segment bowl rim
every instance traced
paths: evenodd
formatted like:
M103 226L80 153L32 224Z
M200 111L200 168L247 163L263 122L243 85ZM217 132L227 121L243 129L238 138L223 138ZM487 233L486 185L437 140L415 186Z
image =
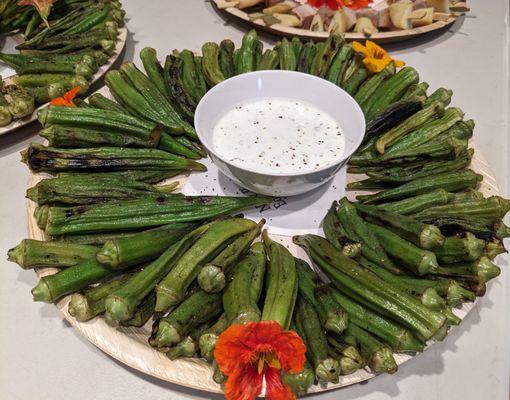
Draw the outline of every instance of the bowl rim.
M348 160L361 145L365 135L366 127L366 120L361 108L354 98L342 88L327 80L313 75L296 71L278 70L264 70L262 71L254 71L242 74L226 79L213 87L202 97L196 108L194 118L194 123L197 134L200 141L207 151L226 164L247 172L270 177L296 177L312 175L329 169L339 165ZM207 99L223 89L224 86L231 84L232 80L239 80L246 79L247 76L260 75L272 75L277 74L289 77L311 79L331 87L332 89L339 90L352 99L355 112L358 113L360 118L363 123L363 133L355 142L352 152L346 152L335 161L328 164L317 169L301 172L265 172L250 168L241 166L234 163L217 154L217 152L202 139L202 134L198 128L198 117L202 110ZM287 98L283 95L282 98Z

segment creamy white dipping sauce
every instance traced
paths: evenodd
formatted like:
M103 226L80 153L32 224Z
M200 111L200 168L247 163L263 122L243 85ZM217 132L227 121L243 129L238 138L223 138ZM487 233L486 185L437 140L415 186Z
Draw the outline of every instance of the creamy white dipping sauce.
M213 146L219 156L238 166L267 173L291 173L312 171L323 167L334 162L343 154L345 147L345 137L341 128L331 116L313 105L298 100L282 98L260 99L252 102L239 104L222 116L214 127L213 136Z

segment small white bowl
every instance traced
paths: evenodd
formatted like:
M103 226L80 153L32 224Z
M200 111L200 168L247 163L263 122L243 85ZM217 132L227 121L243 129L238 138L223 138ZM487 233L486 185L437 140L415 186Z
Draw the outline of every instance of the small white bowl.
M242 74L226 80L212 88L202 99L198 105L195 114L195 127L199 138L216 166L227 176L243 187L260 194L274 196L289 196L301 194L313 190L330 180L345 164L362 142L365 131L365 118L356 101L345 91L329 81L307 74L296 72L274 70L276 71L261 71ZM309 103L329 114L343 130L345 137L345 151L334 162L323 167L309 172L283 173L268 173L235 165L218 155L214 147L212 138L215 125L224 114L240 103L266 98L286 98Z

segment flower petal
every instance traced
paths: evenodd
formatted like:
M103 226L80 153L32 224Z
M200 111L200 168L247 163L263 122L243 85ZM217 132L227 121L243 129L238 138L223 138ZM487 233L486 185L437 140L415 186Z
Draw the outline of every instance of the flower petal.
M387 65L391 63L392 59L388 57L383 59L378 59L370 57L365 57L362 62L363 62L368 71L372 73L377 73L382 71Z
M215 349L214 356L221 371L227 376L236 372L239 368L241 364L246 364L255 357L255 349L244 342L246 330L249 324L245 326L236 324L232 325L219 336Z
M228 400L255 400L260 393L262 388L263 375L258 373L256 368L245 365L247 366L230 375L225 385L225 395Z
M282 382L280 371L273 368L267 368L265 372L266 388L266 396L265 396L267 400L293 400L297 398L291 388Z
M303 370L305 361L306 348L302 340L296 332L292 331L283 331L273 339L273 345L276 356L280 362L283 371L288 371L292 373L298 373Z
M72 102L78 93L81 87L77 86L75 87L74 87L70 90L64 94L64 97L67 101Z
M369 54L368 50L365 46L358 42L355 41L351 43L355 52L363 54L366 56L370 55Z
M399 60L393 60L393 64L394 62L395 67L399 68L404 66L407 64L403 61Z

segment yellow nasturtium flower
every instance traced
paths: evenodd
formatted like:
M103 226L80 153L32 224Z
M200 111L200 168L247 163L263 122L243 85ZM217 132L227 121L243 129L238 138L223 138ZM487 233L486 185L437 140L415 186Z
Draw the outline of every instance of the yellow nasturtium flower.
M356 52L365 55L362 61L369 72L373 73L377 73L381 71L392 62L394 63L395 67L401 67L405 65L405 62L398 60L394 60L383 48L379 46L375 43L367 39L364 46L358 42L353 42L353 48Z

